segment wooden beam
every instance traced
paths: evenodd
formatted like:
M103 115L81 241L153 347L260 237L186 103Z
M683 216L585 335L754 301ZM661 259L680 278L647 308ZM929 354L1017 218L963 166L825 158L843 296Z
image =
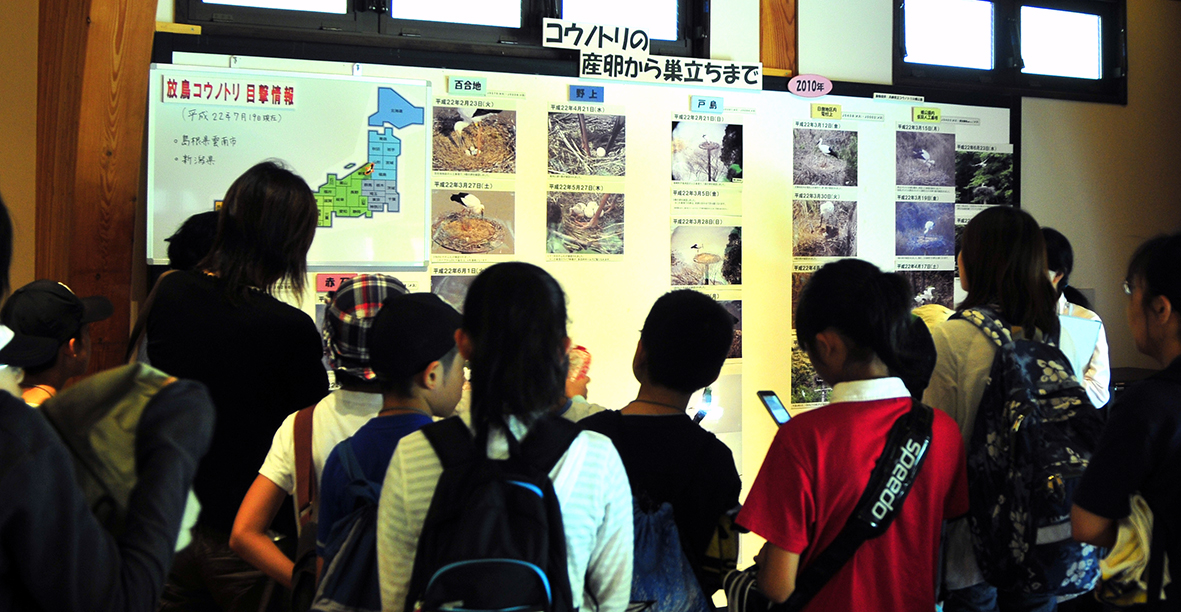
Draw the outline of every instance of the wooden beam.
M798 73L798 13L796 0L760 0L760 60L763 65L764 73L773 76L793 76Z
M155 19L155 3L138 0L41 0L39 20L38 143L37 225L36 276L61 280L81 295L105 295L114 305L114 316L91 327L93 345L91 372L121 364L130 325L130 286L135 213L140 193L149 67Z

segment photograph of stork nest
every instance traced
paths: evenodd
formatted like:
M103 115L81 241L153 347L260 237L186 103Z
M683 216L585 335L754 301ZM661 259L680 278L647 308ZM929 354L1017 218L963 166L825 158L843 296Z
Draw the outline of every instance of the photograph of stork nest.
M793 129L793 184L800 185L840 186L858 186L858 135L857 131L833 130Z
M671 241L671 284L675 286L741 285L741 266L742 228L734 226L684 226L673 227Z
M672 156L672 180L687 182L740 182L742 178L742 126L686 121L673 121L671 146Z
M624 194L605 194L581 192L549 192L547 199L547 253L604 254L611 255L624 254Z
M793 257L844 257L857 255L857 202L842 201L794 200L792 220L793 228Z
M793 272L791 276L791 323L792 329L795 329L796 312L802 291L810 279L813 273L809 272Z
M956 202L963 203L994 204L1004 204L1011 205L1013 201L1013 155L1008 153L972 152L956 152Z
M955 205L951 203L933 202L896 202L896 256L953 256L955 252Z
M433 138L433 158L432 167L434 171L452 171L512 174L516 169L516 111L446 106L435 106L433 112L434 127Z
M827 386L814 368L805 352L797 345L793 345L791 359L791 388L790 403L795 404L818 403L826 403L833 388Z
M914 295L912 307L917 307L929 304L938 304L950 309L954 309L954 298L955 272L950 270L940 271L908 271L897 272L910 282Z
M469 288L477 275L440 275L431 277L431 292L462 314L464 301Z
M726 357L728 359L742 358L742 304L741 300L720 300L718 303L724 307L736 320L735 324L734 335L730 349Z
M955 135L941 133L898 131L896 135L896 184L904 186L955 186L956 168Z
M468 254L484 253L495 254L514 254L513 227L515 194L511 192L481 191L475 192L458 192L451 190L433 190L431 203L432 215L432 253L443 254L453 252Z
M548 173L553 174L563 174L593 176L624 176L626 164L625 139L625 117L621 115L604 115L577 113L564 113L550 112L549 116L548 147Z

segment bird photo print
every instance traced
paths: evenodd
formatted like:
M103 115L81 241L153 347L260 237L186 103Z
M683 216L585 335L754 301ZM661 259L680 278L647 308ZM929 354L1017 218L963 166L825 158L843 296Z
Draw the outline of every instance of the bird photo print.
M741 285L741 226L714 226L683 225L673 227L671 242L671 284L675 286Z
M954 310L954 280L955 272L950 270L940 270L936 271L924 270L904 271L897 272L909 281L914 293L912 308L932 304L938 304Z
M434 122L433 145L433 171L440 171L498 173L511 174L516 172L516 111L452 106L436 106L433 110Z
M625 117L620 115L549 112L549 152L548 173L553 174L563 174L593 176L624 176L626 164L625 145Z
M900 131L896 133L896 184L902 186L944 186L951 187L955 185L955 166L956 158L954 134L931 132Z
M672 121L671 160L672 180L686 182L740 182L742 178L742 125L680 121Z
M988 204L1013 204L1013 155L1009 153L958 151L956 155L956 202L961 203Z
M431 206L432 212L432 253L443 254L451 253L474 254L514 254L513 228L515 215L515 193L500 191L481 191L465 192L450 190L433 190Z
M896 218L895 255L900 256L954 256L955 222L955 207L954 203L932 202L896 202Z
M624 195L594 192L555 192L547 194L547 254L570 253L604 255L621 255L624 251Z
M845 186L854 187L858 185L858 133L854 131L809 129L798 128L793 130L793 183L797 185L832 186Z
M793 200L792 213L793 237L792 252L794 257L844 257L857 255L857 202L830 200Z

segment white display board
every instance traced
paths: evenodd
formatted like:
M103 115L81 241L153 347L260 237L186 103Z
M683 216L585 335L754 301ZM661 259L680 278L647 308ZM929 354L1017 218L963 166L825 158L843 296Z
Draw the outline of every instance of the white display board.
M636 397L631 360L646 313L657 297L674 288L698 289L720 300L741 322L733 353L711 391L711 405L703 424L733 449L745 482L751 482L775 427L754 395L758 389L775 389L794 412L820 405L828 394L795 346L791 311L799 287L811 272L834 258L854 256L909 275L923 300L952 304L956 229L982 207L1013 199L1009 109L933 103L925 100L832 96L808 100L791 94L585 80L547 76L176 53L173 66L156 68L153 87L161 87L162 76L206 67L220 75L276 71L323 82L327 91L340 91L318 125L307 125L298 137L252 149L254 157L220 167L220 189L252 163L268 156L288 159L315 188L336 165L358 159L377 90L393 78L416 84L393 87L426 111L425 123L394 131L403 141L399 183L429 174L425 191L400 194L404 212L417 205L426 227L415 232L429 264L416 267L381 266L379 257L353 265L357 245L390 240L378 219L353 220L358 232L342 243L334 241L338 227L318 232L313 250L324 261L338 258L337 273L387 269L417 291L434 291L458 306L473 275L497 261L518 260L539 264L555 276L567 292L571 339L592 353L590 400L617 409ZM162 154L177 133L154 128L154 246L190 213L208 208L218 189ZM411 164L406 145L416 134L424 134L431 153ZM446 94L457 81L469 84L462 96ZM305 295L300 306L314 315L316 300ZM429 100L411 100L411 92L431 92ZM154 124L162 105L153 101Z
M429 155L430 84L424 81L156 65L151 70L148 139L148 263L167 264L166 239L188 216L215 208L234 179L253 164L277 157L308 182L315 193L321 217L307 263L312 267L424 266L427 261L426 161Z

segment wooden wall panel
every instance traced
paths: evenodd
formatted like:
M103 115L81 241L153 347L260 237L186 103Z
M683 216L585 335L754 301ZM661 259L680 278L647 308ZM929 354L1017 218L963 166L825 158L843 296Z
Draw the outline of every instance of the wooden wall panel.
M797 9L796 0L760 0L760 60L763 65L764 73L773 76L793 76L798 73L798 62Z
M39 182L37 198L37 276L64 281L80 295L104 294L115 306L113 317L91 327L94 348L91 371L112 367L121 363L130 325L130 285L135 212L140 191L148 75L156 5L140 0L42 0L39 24L40 79L38 85L38 166L43 177L53 177Z

